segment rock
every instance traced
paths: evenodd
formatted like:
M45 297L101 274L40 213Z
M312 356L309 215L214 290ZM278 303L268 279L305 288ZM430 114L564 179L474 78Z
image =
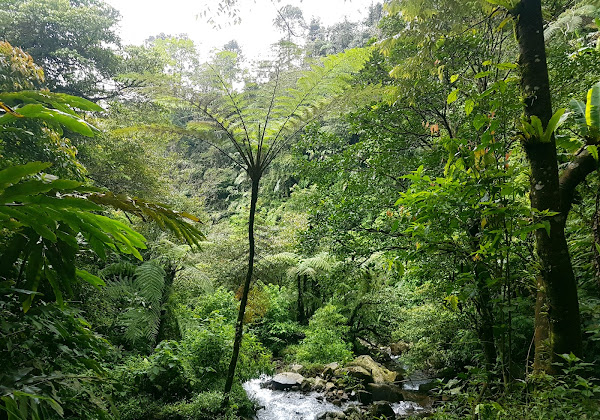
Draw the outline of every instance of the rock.
M356 393L356 398L360 403L365 405L370 404L373 402L373 397L371 393L367 391L363 390L358 390Z
M323 378L317 377L314 380L313 389L316 391L323 391L325 388L327 381L326 382Z
M409 350L410 346L407 342L399 341L390 345L390 350L392 355L397 356L402 354Z
M339 368L339 363L335 362L327 364L326 364L322 373L324 377L331 377L335 371L336 370Z
M290 373L291 372L300 373L304 367L303 365L299 364L293 364L289 366Z
M373 401L384 401L394 403L405 400L404 399L401 388L395 385L391 384L366 384L366 390L371 393Z
M395 419L395 414L392 408L388 403L382 402L376 402L371 406L370 410L370 414L372 417L390 419Z
M432 382L421 384L419 385L418 390L420 392L429 392L438 387L438 385L437 381L432 381Z
M272 388L275 390L284 390L289 389L295 386L299 387L304 380L303 376L297 373L293 372L284 372L278 374L274 376L271 382Z
M373 382L373 378L370 372L366 369L360 366L349 366L335 370L335 376L350 376L355 378L365 383Z
M312 390L315 386L315 378L305 378L302 383L301 385L301 389L303 392L307 392Z
M349 369L352 367L359 367L363 369L368 372L371 378L366 380L367 383L371 382L376 383L391 383L395 381L396 377L396 372L391 371L387 369L378 363L373 360L370 356L364 355L358 357L348 364L344 369Z
M325 391L328 392L329 392L335 389L335 384L331 382L327 382L325 385Z

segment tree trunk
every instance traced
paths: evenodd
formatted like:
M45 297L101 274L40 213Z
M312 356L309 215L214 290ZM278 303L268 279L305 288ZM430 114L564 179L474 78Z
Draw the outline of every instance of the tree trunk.
M592 227L594 242L592 246L593 258L593 262L595 269L596 280L600 287L600 254L598 251L597 244L600 245L600 190L596 191L595 207L595 211L593 216Z
M260 180L260 176L251 179L251 201L249 213L248 238L249 250L248 267L241 298L235 329L235 335L232 355L228 371L224 392L224 397L222 405L224 408L228 406L230 392L232 388L237 363L243 335L243 323L248 297L251 282L253 274L255 250L254 228L254 224L259 187Z
M302 276L298 275L297 278L298 295L297 302L297 314L298 312L297 319L299 324L304 325L306 324L306 319L304 305L303 290L303 286L302 281L304 278L304 286L306 283L306 275Z
M549 222L549 233L544 229L538 229L535 234L537 254L541 268L541 282L538 300L542 300L547 311L541 310L536 311L536 327L541 327L547 321L543 318L547 313L548 337L548 351L541 351L543 343L536 342L536 367L549 372L553 371L552 362L556 360L556 354L569 353L581 354L582 343L577 288L564 231L568 209L562 208L555 140L553 135L548 143L534 137L523 144L530 163L531 172L530 185L530 198L531 208L540 211L548 210L559 214L548 217L536 217L536 222L542 221ZM551 99L543 33L543 21L541 11L541 0L522 0L515 11L516 34L520 50L519 65L521 73L521 87L526 117L537 116L545 128L552 115ZM536 334L536 339L545 334Z

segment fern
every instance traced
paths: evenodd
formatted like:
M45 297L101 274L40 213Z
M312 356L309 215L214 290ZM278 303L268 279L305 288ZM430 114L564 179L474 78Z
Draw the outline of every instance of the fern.
M544 35L545 41L548 41L558 33L562 33L564 34L577 32L586 25L593 22L594 18L598 15L598 8L593 5L585 5L569 9L564 12L555 20L549 24L544 31Z
M165 290L165 280L166 274L163 268L159 264L154 261L148 261L137 267L135 271L135 284L141 295L153 308L159 307Z

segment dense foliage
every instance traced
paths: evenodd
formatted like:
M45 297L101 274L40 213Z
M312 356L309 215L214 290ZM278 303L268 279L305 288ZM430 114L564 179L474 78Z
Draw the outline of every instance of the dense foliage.
M394 348L405 371L436 377L434 418L594 419L599 411L600 293L600 183L598 167L600 136L600 4L593 0L541 2L511 1L396 0L371 6L363 23L342 22L328 27L316 20L306 23L301 8L282 4L274 24L284 36L261 61L248 62L234 40L202 62L199 48L186 36L155 35L139 46L122 46L116 31L119 13L101 0L9 1L0 6L0 358L0 419L187 419L250 418L256 408L241 386L246 381L285 366L302 364L306 372L320 372L329 362L344 364L365 353L387 363ZM537 42L528 44L527 18L532 3L542 6ZM546 62L527 48L546 54L548 84L532 88L530 67ZM237 17L236 1L220 5Z

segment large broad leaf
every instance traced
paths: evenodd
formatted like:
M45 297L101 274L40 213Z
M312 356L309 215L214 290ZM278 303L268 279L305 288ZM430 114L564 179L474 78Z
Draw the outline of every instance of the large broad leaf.
M574 118L579 127L580 135L583 137L587 136L589 132L586 117L586 105L581 101L574 99L572 99L569 104L571 109L573 112Z
M600 132L600 82L594 85L588 92L587 96L586 111L586 122L589 127L591 132L597 136Z
M19 181L26 176L38 173L47 168L51 166L51 163L43 162L31 162L24 165L13 166L0 171L0 191L3 190L8 186Z

